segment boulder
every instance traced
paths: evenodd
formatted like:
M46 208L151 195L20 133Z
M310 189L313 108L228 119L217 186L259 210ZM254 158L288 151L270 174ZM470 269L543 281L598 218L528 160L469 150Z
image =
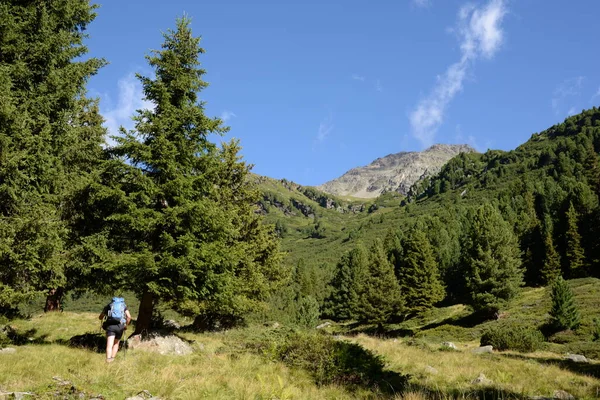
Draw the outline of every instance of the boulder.
M164 327L168 329L180 329L181 327L181 325L174 320L165 320L163 323Z
M589 361L585 356L577 354L572 354L568 353L566 357L566 359L570 360L577 363L588 363Z
M327 321L327 322L321 324L316 327L316 329L322 329L327 327L331 325L331 322Z
M457 346L452 342L443 342L442 345L443 348L447 348L455 350L458 350Z
M435 375L439 373L439 371L435 368L431 366L427 365L425 368L425 372L429 374Z
M478 348L473 349L472 353L476 354L493 353L493 346L489 345L485 345L487 346L482 346Z
M136 395L131 397L126 398L125 400L148 400L146 399L161 400L159 399L161 398L152 396L152 394L147 390L143 390Z
M471 383L473 384L482 385L489 385L493 384L493 381L492 381L486 377L485 376L483 373L480 373L478 377L474 379Z
M29 399L37 397L35 393L25 392L4 392L0 391L0 400L22 400Z
M555 390L553 394L553 399L562 400L574 400L575 398L574 396L567 392L563 390Z
M128 346L131 350L136 349L150 351L165 355L167 354L182 355L187 355L193 352L192 347L186 342L177 336L173 335L160 336L156 335L149 337L148 339L142 340L141 335L136 335L128 338Z

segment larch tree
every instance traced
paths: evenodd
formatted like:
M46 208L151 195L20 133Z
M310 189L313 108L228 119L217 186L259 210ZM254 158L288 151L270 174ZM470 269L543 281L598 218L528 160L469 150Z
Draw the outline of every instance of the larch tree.
M96 58L83 59L88 50L83 43L87 26L95 17L94 6L85 0L58 0L50 2L27 2L11 0L0 3L0 309L13 307L17 302L37 293L47 293L46 311L60 310L60 301L68 283L68 268L75 263L78 252L74 250L80 242L73 226L79 213L77 202L73 201L77 192L88 183L92 172L102 157L102 146L105 134L96 101L87 99L85 89L86 82L104 65L104 61Z

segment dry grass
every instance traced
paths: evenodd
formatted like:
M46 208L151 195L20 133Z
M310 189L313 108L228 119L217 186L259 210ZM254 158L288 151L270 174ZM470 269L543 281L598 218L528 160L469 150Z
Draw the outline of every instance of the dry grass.
M561 367L562 359L556 354L544 352L525 354L510 352L478 355L471 353L472 348L477 347L478 343L456 343L459 347L459 351L441 351L435 346L424 343L420 346L409 345L403 340L382 340L360 334L355 340L365 347L385 355L391 369L412 375L412 382L418 394L407 394L407 398L429 391L437 393L443 398L451 395L465 398L482 387L471 382L482 373L494 383L490 386L506 397L552 396L555 390L564 390L579 398L597 398L600 393L600 380ZM430 372L428 367L434 367L437 373ZM593 366L600 367L597 363Z
M105 364L104 355L87 350L68 347L64 343L76 335L98 332L99 322L94 314L63 313L37 316L29 320L12 321L11 325L21 333L28 332L27 345L17 346L16 354L0 354L0 390L29 391L50 396L55 389L54 375L69 381L78 389L90 394L102 394L108 399L121 399L145 390L164 399L331 399L376 398L367 390L351 393L337 386L318 387L306 372L288 368L280 363L272 362L253 354L230 351L226 344L231 339L229 334L181 334L186 339L192 341L195 352L188 356L168 356L140 351L121 352L114 363ZM479 345L476 341L457 343L460 351L439 351L438 342L417 341L381 339L360 335L351 339L384 356L388 363L388 368L399 373L411 375L409 391L395 398L407 400L470 398L507 398L537 396L552 396L555 390L564 390L581 399L596 398L600 392L600 380L569 369L558 354L544 352L524 354L507 352L474 356L469 350ZM482 387L471 383L481 373L494 382L490 387ZM433 374L428 367L433 367L438 372Z
M22 332L36 328L31 344L16 347L16 354L0 354L0 389L14 391L31 391L37 393L51 393L54 375L72 382L75 387L90 394L102 394L108 399L121 399L144 390L166 399L348 399L354 397L338 387L317 387L306 373L289 369L281 364L266 361L261 357L251 354L233 355L223 350L222 334L184 335L189 339L195 340L195 353L189 356L169 356L138 351L120 352L115 362L109 364L105 363L103 354L52 343L58 340L67 340L74 335L97 332L97 316L88 314L74 314L64 313L38 316L30 320L14 321L10 324Z

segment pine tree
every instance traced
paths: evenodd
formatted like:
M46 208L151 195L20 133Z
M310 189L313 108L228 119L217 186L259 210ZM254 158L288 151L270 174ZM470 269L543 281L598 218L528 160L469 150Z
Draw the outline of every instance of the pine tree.
M552 225L549 216L546 220L545 227L544 241L545 255L544 263L541 270L541 274L542 283L546 285L550 284L556 280L561 274L560 257L554 245L552 234Z
M358 244L354 249L342 256L336 267L336 271L331 283L332 291L325 303L325 314L329 317L336 320L347 320L352 318L355 314L354 310L357 308L359 303L358 294L368 267L368 258L367 253L362 244Z
M205 51L199 45L199 38L193 37L189 18L177 19L176 29L165 33L162 49L154 52L147 58L155 73L155 78L140 76L146 99L154 104L153 110L139 110L135 118L135 128L116 138L118 144L112 151L115 158L108 168L106 185L113 193L113 213L105 219L110 231L110 247L119 254L113 267L121 286L137 293L141 300L136 332L143 332L149 328L155 302L161 299L181 313L198 316L197 321L242 319L245 313L259 305L280 284L289 278L289 272L283 269L273 227L265 225L255 211L260 196L248 176L250 167L240 160L238 142L225 143L220 150L207 138L211 134L221 134L227 131L220 119L207 117L204 112L204 103L198 99L198 93L208 85L202 78L203 73L197 57Z
M355 303L354 314L355 318L362 322L377 323L381 329L383 323L387 322L391 317L401 311L402 304L402 300L399 286L392 267L387 258L381 241L378 238L370 249L369 262L368 266L363 277L357 274L356 278L361 280L357 286L357 302Z
M567 282L562 277L558 277L552 286L551 297L552 306L550 312L550 325L558 331L577 328L580 322L580 313L574 302L574 297L571 289Z
M432 308L434 304L440 301L444 298L445 292L440 279L439 272L432 248L430 243L423 231L416 227L411 229L403 241L402 246L404 253L397 272L397 276L402 294L403 301L405 305L404 314L418 314L428 309Z
M493 205L486 203L470 213L467 217L468 225L462 241L463 252L462 257L466 270L466 284L470 293L471 303L475 310L490 316L496 313L505 302L513 298L522 284L523 272L520 267L521 262L517 240L509 224L504 220L499 212Z
M11 1L2 2L0 9L0 309L14 306L16 302L36 293L45 292L50 295L46 310L59 309L61 297L68 282L67 265L76 261L72 258L77 252L72 249L78 242L72 226L78 212L72 198L85 185L91 171L101 155L104 132L95 102L86 98L85 87L87 80L104 65L104 61L96 58L82 59L88 50L83 44L85 27L95 18L94 7L84 0L56 0L51 3Z
M391 263L395 270L399 264L401 260L402 256L402 250L400 238L398 233L393 231L391 228L387 231L384 241L384 248L387 255L388 261Z
M565 233L566 254L565 255L567 277L578 277L582 272L584 260L584 252L581 243L581 236L578 230L578 215L571 201L566 215L566 219L567 229Z

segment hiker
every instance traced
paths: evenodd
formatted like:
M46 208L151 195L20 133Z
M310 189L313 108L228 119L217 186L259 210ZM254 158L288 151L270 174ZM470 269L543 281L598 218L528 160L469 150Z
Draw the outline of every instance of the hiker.
M100 320L107 319L103 322L102 327L106 332L107 337L106 352L106 361L111 363L114 359L119 349L119 343L132 318L123 298L121 297L113 297L111 303L105 306L99 317Z

